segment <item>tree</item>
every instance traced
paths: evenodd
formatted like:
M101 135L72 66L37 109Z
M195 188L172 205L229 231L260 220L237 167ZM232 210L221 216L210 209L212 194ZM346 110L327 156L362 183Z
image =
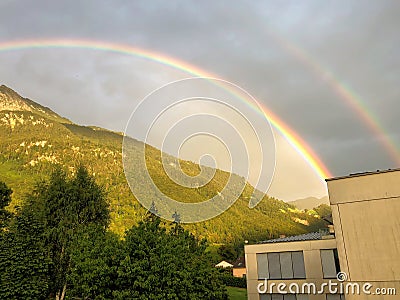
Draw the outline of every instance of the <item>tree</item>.
M232 262L237 258L238 254L234 246L230 244L226 244L219 247L218 252L219 255L225 260Z
M115 299L113 293L119 289L118 284L118 267L124 256L124 244L116 234L109 232L105 232L98 226L88 226L76 235L71 252L71 270L67 276L68 288L67 293L67 297L83 299Z
M63 299L67 298L95 299L227 299L226 291L218 272L212 265L206 252L207 242L198 240L178 223L163 223L156 215L149 213L144 220L127 232L124 240L106 230L109 220L108 205L103 191L95 182L84 167L80 167L75 175L70 177L59 167L51 175L49 180L38 183L32 193L27 196L26 202L7 230L0 231L0 269L0 299ZM177 213L175 220L180 220Z
M126 232L126 255L119 268L119 282L120 290L114 294L119 299L131 298L141 299L227 299L225 287L221 282L218 273L208 261L205 253L206 245L205 241L199 241L177 223L167 230L166 224L162 224L160 218L149 215L147 219Z
M5 227L12 214L6 210L6 208L9 204L11 201L11 197L12 191L5 183L0 181L0 229Z
M324 204L320 204L318 207L314 208L314 209L318 215L322 218L326 218L330 217L332 213L331 208L329 205Z
M56 299L64 299L66 293L67 281L67 275L71 266L70 262L71 246L74 236L84 227L92 224L100 226L104 231L107 227L109 220L108 204L103 190L95 183L94 178L89 175L85 167L81 165L77 169L76 175L69 180L65 173L60 169L55 170L48 184L40 186L32 203L38 202L43 204L38 206L44 208L45 235L48 246L53 268L51 271L51 294L55 294Z
M46 254L43 236L43 224L31 215L24 213L17 216L15 222L12 223L7 231L0 231L0 299L46 299L48 294L49 282L49 278L48 274L51 262Z
M30 282L36 282L35 278L46 270L47 279L41 276L41 297L34 293L15 298L36 299L43 297L54 297L58 299L65 299L68 275L71 271L71 257L76 239L87 227L94 226L100 232L104 234L109 222L109 214L108 205L103 189L96 184L93 177L89 175L85 167L79 166L75 175L71 178L60 168L56 168L48 181L39 182L33 192L27 196L26 203L23 207L8 237L13 243L8 247L4 258L5 268L5 274L2 274L7 280L11 287L15 284L26 284L21 286L28 294L31 287ZM27 266L38 261L39 266L34 265L31 269L19 268L23 262L27 262ZM19 249L15 264L10 262L14 257L12 253L16 248ZM20 272L20 276L12 277L17 268ZM25 279L21 282L18 282L19 278Z

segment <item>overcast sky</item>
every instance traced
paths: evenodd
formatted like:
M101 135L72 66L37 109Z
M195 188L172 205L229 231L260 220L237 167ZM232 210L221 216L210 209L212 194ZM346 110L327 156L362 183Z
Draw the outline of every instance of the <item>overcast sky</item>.
M398 160L391 156L377 133L350 103L347 97L360 104L380 125L383 132L398 151L400 144L400 135L398 121L400 109L400 33L400 1L143 1L22 1L2 0L0 4L0 42L30 39L79 39L124 44L157 52L186 62L234 83L247 90L289 126L310 145L334 176L363 171L400 167ZM96 125L123 132L132 111L142 98L155 89L171 81L189 76L189 74L143 58L99 50L44 48L7 51L0 51L0 84L6 84L24 96L51 108L58 113L80 124ZM270 193L285 200L326 194L325 186L297 152L275 131L277 146L277 169ZM338 91L339 85L347 89L348 94Z

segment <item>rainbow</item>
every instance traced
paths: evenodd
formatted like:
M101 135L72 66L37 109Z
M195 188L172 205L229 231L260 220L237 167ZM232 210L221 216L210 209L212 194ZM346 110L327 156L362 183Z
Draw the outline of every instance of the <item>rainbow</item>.
M188 63L165 55L160 53L123 44L112 43L90 40L64 39L37 39L33 40L20 40L4 42L0 42L0 51L5 51L29 49L40 48L72 48L98 50L112 52L121 54L132 55L145 59L157 62L162 64L182 71L197 77L217 78L219 77L198 67ZM292 146L303 158L319 177L323 182L325 178L333 177L331 173L322 161L312 149L300 136L269 109L264 105L258 107L249 101L242 98L240 99L246 103L269 120L273 127L277 129Z
M326 67L315 61L306 51L287 39L277 34L270 30L266 30L266 34L272 38L277 44L289 54L315 73L318 79L324 80L334 93L344 100L344 101L356 114L379 139L386 151L394 162L400 166L400 151L395 144L390 138L383 126L376 115L374 115L365 102L351 88L341 81Z

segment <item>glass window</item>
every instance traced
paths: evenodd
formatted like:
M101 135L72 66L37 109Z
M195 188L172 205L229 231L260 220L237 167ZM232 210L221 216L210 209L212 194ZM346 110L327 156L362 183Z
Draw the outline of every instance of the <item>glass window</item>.
M303 253L302 251L291 252L292 256L293 272L293 278L306 278L304 262L304 258Z
M260 294L260 295L259 299L262 300L271 300L271 294Z
M333 249L328 249L330 250L322 250L320 251L323 274L324 278L336 278L337 272L338 274L337 269L336 262Z
M296 251L294 252L268 253L264 254L263 253L257 254L257 261L258 279L297 279L306 278L304 263L304 257L302 251Z
M261 294L259 298L261 300L309 300L309 298L307 294L284 294L286 295L278 294Z
M280 259L281 271L282 279L291 279L293 278L293 274L292 257L291 252L284 252L280 253Z
M342 294L327 294L326 296L326 300L345 300L344 295Z
M267 253L260 253L256 255L257 261L257 266L258 278L261 279L269 279L268 266L268 260Z
M268 260L269 274L269 278L272 279L280 279L282 278L281 274L280 263L280 257L279 253L268 253Z

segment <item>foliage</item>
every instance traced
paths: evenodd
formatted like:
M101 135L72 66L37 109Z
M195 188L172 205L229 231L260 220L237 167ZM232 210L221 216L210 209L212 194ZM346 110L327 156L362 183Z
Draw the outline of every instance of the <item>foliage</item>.
M330 206L325 204L322 204L315 208L314 209L321 218L325 218L331 216L332 212Z
M227 244L219 247L218 252L218 254L223 258L221 259L226 260L232 262L238 257L238 254L236 250L232 244Z
M48 288L48 272L49 262L45 256L40 246L40 242L36 236L30 238L22 238L13 233L2 233L0 237L0 267L1 271L0 276L0 299L46 299Z
M11 197L12 191L4 182L0 182L0 209L4 209L7 205L8 206L11 201Z
M10 218L11 217L11 213L10 212L6 210L6 208L9 204L11 201L11 197L12 191L5 183L0 181L0 229L6 226L6 224Z
M39 182L33 192L27 196L26 202L8 231L3 233L2 241L5 245L1 262L4 266L2 276L2 284L12 287L16 287L10 295L17 298L29 298L21 292L23 291L34 298L50 296L56 296L58 300L65 297L67 277L71 268L71 256L75 238L88 227L96 226L104 233L109 220L109 212L104 192L96 183L83 166L79 166L75 175L70 179L61 168L55 168L48 181ZM32 288L32 284L36 284L38 288ZM39 294L33 297L36 290Z
M54 170L49 181L38 184L33 194L29 197L27 205L23 208L23 213L31 214L43 223L43 237L47 246L47 252L52 262L50 273L50 294L55 294L62 298L66 290L66 277L70 269L70 263L71 246L72 240L77 233L81 231L83 226L94 225L100 226L105 231L109 218L108 205L103 191L94 181L85 168L81 165L77 169L76 175L69 179L65 172L58 167Z
M247 284L246 279L245 277L237 277L233 276L232 272L232 268L217 268L217 269L222 276L223 283L227 286L234 287L242 288L246 288Z
M49 278L48 274L51 262L46 255L44 242L42 237L43 229L43 225L30 215L23 214L16 219L7 231L0 231L0 238L0 299L45 299L48 292L48 288Z
M114 299L113 293L119 289L118 282L118 270L120 263L124 257L124 244L115 233L105 232L98 226L89 226L76 234L71 252L71 269L67 276L68 287L67 292L67 297L73 297L83 299Z
M235 277L231 274L224 274L223 278L223 282L226 286L242 288L246 288L247 284L246 282L246 278L242 277Z
M169 230L163 225L158 217L148 216L145 220L126 232L126 256L119 269L121 290L115 295L122 299L128 298L133 299L227 299L227 295L218 273L209 262L205 253L206 245L204 241L199 241L191 234L183 229L179 224L175 223Z
M27 196L25 207L20 210L7 231L0 231L0 266L2 270L0 277L0 299L63 299L67 298L96 299L227 299L227 294L221 276L212 265L206 252L207 244L205 240L199 240L177 223L162 223L158 217L149 212L142 222L128 230L123 241L113 232L107 232L108 216L107 203L102 189L97 185L84 167L80 166L74 176L68 177L62 169L56 167L49 180L38 183L34 191Z

